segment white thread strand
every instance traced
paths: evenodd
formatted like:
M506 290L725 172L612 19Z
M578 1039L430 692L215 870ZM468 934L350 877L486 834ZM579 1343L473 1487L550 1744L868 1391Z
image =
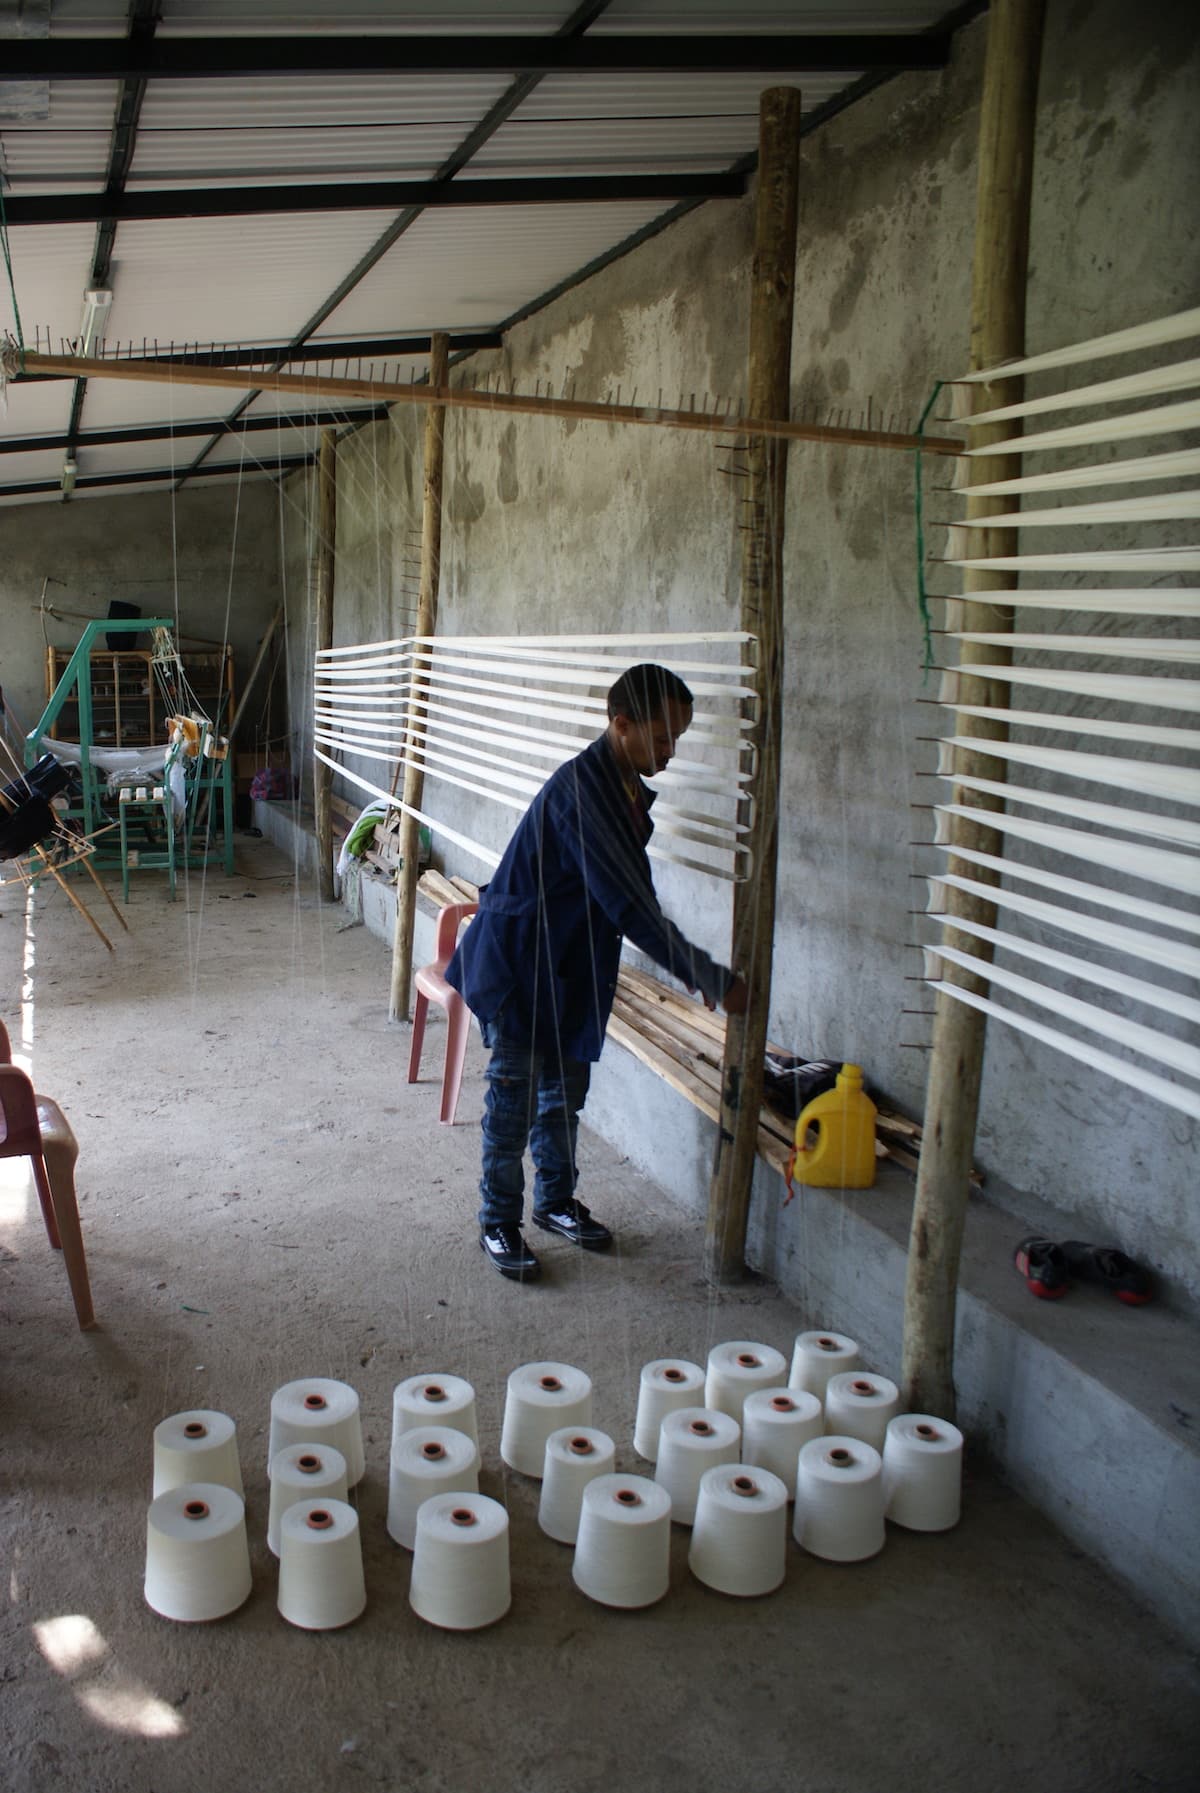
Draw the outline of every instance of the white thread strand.
M744 1464L769 1471L785 1485L788 1500L794 1500L799 1450L810 1440L824 1435L822 1401L817 1395L805 1390L779 1387L755 1391L747 1397L743 1414L742 1460Z
M888 1426L883 1453L883 1483L886 1517L904 1528L921 1531L944 1531L954 1526L960 1517L963 1436L956 1426L935 1416L907 1414L894 1417Z
M655 1480L670 1496L672 1520L688 1527L693 1523L701 1478L707 1468L737 1462L741 1435L739 1423L726 1414L712 1409L694 1407L680 1409L665 1416L661 1427Z
M344 1455L332 1446L307 1443L285 1446L272 1460L269 1467L270 1499L267 1542L272 1553L278 1557L280 1549L280 1527L284 1513L299 1501L328 1500L346 1502L348 1495L347 1465Z
M162 1616L182 1622L199 1622L223 1617L239 1608L251 1593L251 1574L242 1497L229 1488L212 1482L180 1485L158 1496L148 1508L144 1594L147 1604Z
M886 1377L859 1370L838 1375L830 1379L825 1395L825 1432L829 1435L854 1438L882 1452L888 1423L900 1410L900 1394L897 1385Z
M584 1492L592 1480L613 1473L615 1462L615 1444L608 1435L594 1428L566 1427L552 1433L547 1441L538 1517L540 1529L556 1541L574 1545L577 1539Z
M653 1463L657 1458L661 1425L667 1415L683 1407L696 1406L703 1402L706 1372L698 1365L683 1359L664 1358L648 1362L641 1369L634 1435L634 1448L638 1455Z
M389 1466L389 1497L386 1526L392 1540L411 1551L415 1544L417 1517L420 1506L435 1495L451 1492L478 1493L478 1451L475 1442L464 1433L447 1426L419 1426L401 1434L392 1447Z
M398 1384L393 1392L392 1452L403 1433L421 1426L450 1427L467 1435L479 1450L475 1391L470 1382L458 1376L441 1373L429 1373L410 1377Z
M1076 365L1083 362L1161 346L1200 335L1200 307L1193 307L1151 322L1131 326L1074 344L959 376L955 384L987 383L1045 370Z
M788 1530L786 1482L766 1469L721 1465L707 1470L701 1480L688 1564L694 1577L718 1592L741 1597L760 1597L775 1591L785 1580Z
M227 1486L240 1496L244 1493L235 1423L231 1417L217 1411L196 1409L172 1415L156 1425L153 1436L153 1497L186 1483L205 1482Z
M862 1361L859 1347L855 1341L844 1335L830 1331L812 1330L799 1333L795 1340L788 1386L793 1391L799 1390L811 1392L823 1403L828 1382L833 1375L857 1369Z
M646 1477L611 1474L591 1480L584 1492L572 1573L576 1585L591 1599L614 1608L635 1609L653 1605L669 1591L671 1500L665 1489Z
M500 1448L501 1459L512 1469L540 1480L543 1471L546 1442L552 1432L567 1425L588 1426L592 1418L592 1384L585 1372L564 1363L547 1360L519 1366L508 1378Z
M793 1531L796 1543L812 1554L830 1561L848 1562L863 1560L880 1552L886 1540L880 1452L855 1438L831 1436L804 1445L799 1457Z
M358 1515L344 1500L324 1499L298 1501L287 1510L281 1522L279 1576L277 1604L281 1616L295 1627L310 1630L337 1629L354 1621L366 1607L366 1595Z
M504 1616L511 1604L508 1514L498 1502L479 1494L446 1493L429 1498L418 1511L409 1600L413 1611L431 1625L450 1630L474 1630L494 1623Z
M271 1401L269 1460L287 1445L297 1443L332 1444L346 1459L349 1484L352 1488L361 1480L365 1466L359 1398L355 1390L346 1383L326 1378L309 1378L288 1383L276 1390Z
M779 1385L787 1379L787 1363L782 1353L770 1346L751 1341L727 1341L713 1346L708 1354L704 1406L726 1414L740 1424L746 1396L756 1390Z

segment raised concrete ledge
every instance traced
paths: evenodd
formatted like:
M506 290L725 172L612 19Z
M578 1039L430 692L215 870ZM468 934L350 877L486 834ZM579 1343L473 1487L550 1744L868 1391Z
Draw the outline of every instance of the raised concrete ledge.
M1200 1646L1200 1362L1193 1322L1160 1306L1130 1310L1100 1291L1077 1286L1059 1303L1038 1302L1011 1266L1013 1246L1033 1226L1013 1214L974 1198L968 1215L958 1306L955 1367L960 1423L972 1444L983 1448L1013 1486L1194 1645ZM786 1209L781 1179L760 1163L752 1192L748 1260L799 1306L807 1324L836 1327L859 1339L872 1366L895 1375L900 1361L904 1281L913 1184L909 1174L887 1165L870 1191L800 1190ZM586 1123L658 1185L699 1216L705 1211L713 1147L712 1123L615 1044L595 1068ZM255 821L296 865L315 875L311 837L295 805L255 804ZM386 879L368 872L360 883L362 920L389 947L394 927L395 893ZM432 954L434 923L417 906L417 955ZM997 1572L1022 1573L1018 1562Z

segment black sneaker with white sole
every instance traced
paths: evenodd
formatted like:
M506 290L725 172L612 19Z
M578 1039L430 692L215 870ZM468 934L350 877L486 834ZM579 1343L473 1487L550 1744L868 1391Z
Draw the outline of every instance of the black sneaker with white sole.
M611 1231L595 1218L583 1203L573 1200L547 1212L534 1211L533 1222L543 1230L558 1234L585 1250L598 1251L609 1249L614 1239Z
M539 1260L526 1243L518 1226L511 1224L482 1226L480 1233L480 1245L485 1255L502 1275L513 1280L526 1281L536 1280L540 1275L541 1268Z

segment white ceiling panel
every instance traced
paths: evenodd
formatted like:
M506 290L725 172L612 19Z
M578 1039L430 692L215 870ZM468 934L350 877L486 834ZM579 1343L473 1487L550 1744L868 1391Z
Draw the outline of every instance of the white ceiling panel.
M129 185L162 186L185 181L193 185L221 184L233 178L264 182L326 178L430 178L466 134L458 122L416 122L375 126L274 127L269 129L141 130Z
M89 379L82 426L88 430L107 428L130 427L140 423L168 424L173 421L201 419L227 415L246 394L239 390L224 391L187 384L179 369L176 377L161 383L97 378Z
M626 74L617 79L597 74L558 74L545 78L525 101L514 116L520 120L617 118L675 118L686 120L739 115L748 121L747 149L756 148L759 97L765 86L794 85L804 94L819 85L826 95L841 88L860 71L850 70L843 78L788 72L687 75L661 74Z
M60 338L73 337L79 327L83 293L90 271L95 234L93 225L44 225L10 230L13 280L25 343L32 348L36 330L48 331L56 353ZM7 278L0 281L0 331L18 335Z
M457 121L466 132L506 90L511 80L507 75L419 76L392 75L247 77L195 80L175 79L149 85L141 119L146 129L216 129L230 125L262 132L281 127L293 128Z
M25 132L0 125L3 130L4 166L11 192L18 195L44 190L46 183L61 183L64 190L93 191L97 184L103 186L107 168L110 130L98 130Z
M459 0L444 0L436 7L384 0L362 0L331 15L327 0L225 0L165 0L163 34L224 35L280 33L286 35L383 34L394 31L420 31L425 33L552 32L568 17L574 5L558 0Z
M23 481L33 481L47 479L59 480L65 457L63 449L32 451L22 456L19 474L14 476ZM3 464L10 458L4 455L0 460L0 483L11 483L11 471Z
M747 152L747 120L739 115L688 120L627 118L525 120L504 125L472 160L466 173L469 177L535 175L550 169L557 173L584 174L725 169Z
M321 430L315 426L311 428L244 434L228 437L206 457L206 465L244 466L247 473L254 471L272 472L275 459L314 454L319 451Z
M73 385L71 381L41 381L27 383L14 382L7 389L7 411L0 405L0 440L39 435L66 429L69 422ZM11 455L0 456L0 483L11 474Z

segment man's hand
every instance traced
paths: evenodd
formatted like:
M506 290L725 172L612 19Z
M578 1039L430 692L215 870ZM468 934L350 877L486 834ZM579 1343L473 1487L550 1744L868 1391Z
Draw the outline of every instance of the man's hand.
M745 980L739 975L735 975L724 996L722 1006L727 1014L741 1016L746 1013L749 994Z

